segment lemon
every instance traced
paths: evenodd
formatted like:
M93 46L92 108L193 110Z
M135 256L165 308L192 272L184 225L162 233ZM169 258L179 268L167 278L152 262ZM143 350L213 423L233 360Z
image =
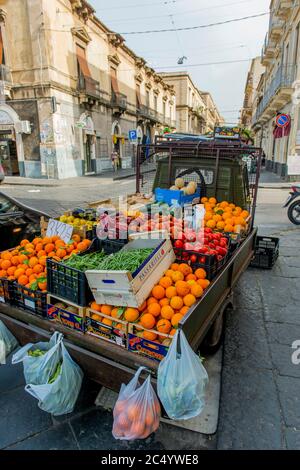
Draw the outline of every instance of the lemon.
M62 216L61 216L59 220L61 221L59 222L66 223L68 222L68 217L64 215Z
M72 216L68 216L67 218L67 222L70 224L72 224L74 221L74 217Z

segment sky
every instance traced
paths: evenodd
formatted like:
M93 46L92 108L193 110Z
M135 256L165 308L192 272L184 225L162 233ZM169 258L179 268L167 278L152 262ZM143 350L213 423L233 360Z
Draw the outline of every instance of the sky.
M121 33L126 40L127 45L138 55L143 57L156 71L175 71L184 70L189 72L195 84L201 90L210 92L217 106L227 123L236 124L243 103L245 83L252 58L260 55L264 39L268 29L269 15L221 25L187 31L141 34L124 34L130 32L191 27L220 22L269 12L270 0L108 0L89 0L90 4L95 8L98 18L114 31ZM178 58L185 55L184 65L177 65ZM236 61L234 60L246 60L244 62L216 64L216 62Z

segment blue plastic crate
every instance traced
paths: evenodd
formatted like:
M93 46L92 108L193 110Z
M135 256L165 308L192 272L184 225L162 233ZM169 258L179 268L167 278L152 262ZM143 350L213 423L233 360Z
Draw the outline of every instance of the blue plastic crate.
M198 185L197 191L192 195L184 195L181 190L174 190L158 188L155 189L155 194L156 202L162 202L167 204L171 206L178 205L182 206L186 204L192 203L195 199L195 203L199 203L201 196L201 189Z

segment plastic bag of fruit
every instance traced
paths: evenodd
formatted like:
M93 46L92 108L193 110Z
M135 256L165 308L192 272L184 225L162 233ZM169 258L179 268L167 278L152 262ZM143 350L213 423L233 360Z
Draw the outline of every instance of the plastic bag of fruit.
M6 360L6 358L11 352L15 350L18 345L18 343L16 339L12 334L7 328L1 320L0 323L0 364L5 364Z
M161 411L159 401L151 384L150 373L141 386L139 382L140 373L146 368L140 367L133 378L126 387L123 383L113 413L114 418L113 429L113 435L115 439L126 440L144 439L157 430L159 426Z
M30 343L26 345L15 353L12 358L12 364L16 364L23 361L24 375L26 384L43 384L48 382L48 381L55 371L59 360L60 353L59 348L63 338L62 333L55 332L50 339L49 342L39 342L34 344Z
M208 376L199 356L197 356L191 348L182 330L179 329L175 334L167 355L161 362L158 369L157 384L158 395L166 412L171 419L180 420L184 420L192 418L199 415L203 410L205 403L205 389L208 382Z
M36 385L32 384L27 384L25 390L38 400L38 404L39 408L55 416L71 413L74 408L82 385L83 373L78 365L73 361L64 345L62 341L60 341L58 347L59 355L55 370L45 383Z

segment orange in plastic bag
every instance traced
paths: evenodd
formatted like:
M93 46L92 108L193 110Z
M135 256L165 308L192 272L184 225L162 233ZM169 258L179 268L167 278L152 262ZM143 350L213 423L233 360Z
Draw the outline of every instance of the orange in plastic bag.
M113 411L114 420L112 433L115 439L126 440L144 439L157 430L160 422L161 410L159 401L151 384L150 373L147 378L141 386L138 381L141 372L146 368L140 367L135 375L128 385L122 384L119 396Z

